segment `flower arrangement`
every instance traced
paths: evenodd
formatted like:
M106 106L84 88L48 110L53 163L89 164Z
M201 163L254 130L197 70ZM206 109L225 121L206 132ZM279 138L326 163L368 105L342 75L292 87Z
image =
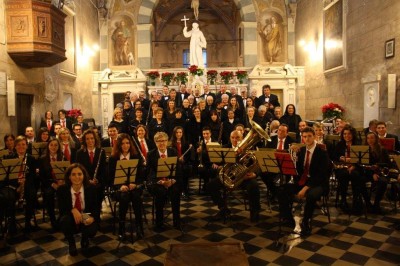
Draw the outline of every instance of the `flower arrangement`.
M161 79L164 83L165 82L166 85L170 85L172 79L174 78L175 74L170 72L165 72L163 73L162 74Z
M158 71L151 71L147 73L147 76L151 79L153 80L160 77L160 75Z
M188 76L187 72L179 72L176 74L176 78L175 76L176 80L177 80L181 82L181 84L186 84L187 80L188 82L187 76Z
M66 117L70 119L73 123L76 122L78 116L82 115L82 113L80 109L70 109L72 110L68 110L66 114Z
M228 84L229 82L233 77L234 76L232 71L224 71L220 73L221 78L223 79L225 84Z
M218 75L218 72L215 70L210 70L208 71L207 72L207 79L210 80L210 84L213 85L214 85L216 79Z
M239 71L235 71L237 72L235 73L238 79L240 84L244 83L243 82L243 78L244 79L248 77L248 75L247 71L241 70L237 70Z
M203 69L200 68L196 65L191 65L188 69L189 71L193 76L198 75L198 76L202 76L204 72L203 73Z
M335 103L329 103L323 106L322 107L323 119L335 117L338 118L343 118L345 110L344 108L339 105Z

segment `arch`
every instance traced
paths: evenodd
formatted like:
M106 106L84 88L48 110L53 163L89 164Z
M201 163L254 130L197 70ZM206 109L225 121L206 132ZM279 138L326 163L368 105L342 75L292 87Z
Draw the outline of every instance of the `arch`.
M138 13L138 19L137 23L140 24L151 24L152 22L153 11L156 6L158 5L159 1L159 0L154 1L150 0L143 0ZM243 22L256 22L256 14L254 5L252 0L233 0L240 10L240 15Z

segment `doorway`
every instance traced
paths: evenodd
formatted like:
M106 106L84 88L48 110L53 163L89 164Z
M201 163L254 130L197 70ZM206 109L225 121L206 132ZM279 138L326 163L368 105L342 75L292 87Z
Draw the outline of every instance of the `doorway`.
M35 127L32 123L32 108L34 97L33 95L29 94L17 94L16 101L16 112L17 130L17 134L20 135L24 135L25 133L25 128L29 126L33 126L35 129Z

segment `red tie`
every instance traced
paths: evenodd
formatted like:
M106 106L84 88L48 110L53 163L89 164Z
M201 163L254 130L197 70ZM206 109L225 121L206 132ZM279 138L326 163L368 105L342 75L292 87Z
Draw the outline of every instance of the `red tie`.
M65 143L64 146L64 155L67 160L70 161L70 154L69 147L68 143Z
M145 157L147 156L147 152L145 146L143 138L141 141L141 150L143 154L144 158Z
M279 140L278 150L283 150L283 141L281 140Z
M82 210L82 206L80 196L81 192L76 192L78 193L74 193L76 198L75 201L74 208L76 208L80 213Z
M49 119L47 122L47 127L50 132L51 129L51 124Z
M178 156L180 157L182 155L181 146L181 142L177 142L177 148Z
M90 159L90 163L93 164L94 159L94 155L93 151L90 151L89 154Z
M161 158L165 159L166 157L166 155L165 154L161 154Z
M308 177L310 164L310 152L308 149L306 155L306 160L304 168L304 171L298 184L300 185L298 186L304 186Z
M65 120L63 120L62 123L62 127L65 128Z

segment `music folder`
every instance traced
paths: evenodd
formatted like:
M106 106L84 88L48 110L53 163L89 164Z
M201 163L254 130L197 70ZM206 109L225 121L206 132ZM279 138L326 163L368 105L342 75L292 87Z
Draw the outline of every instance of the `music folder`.
M275 152L275 156L280 167L282 174L287 175L297 176L298 175L295 164L294 163L290 154L289 153L281 152Z
M369 164L369 146L367 145L352 145L350 148L350 163L355 164Z
M175 174L178 157L168 157L166 158L160 158L158 159L157 168L157 178L170 178L175 177Z
M280 173L279 165L277 160L275 156L275 150L273 149L271 150L259 150L254 152L258 162L260 168L262 172L275 173Z
M17 158L15 159L5 159L1 160L0 169L0 181L3 181L8 177L9 180L18 179L19 174L21 166L22 166L22 159Z
M114 185L121 185L125 184L134 183L136 179L137 168L139 160L137 159L133 159L129 160L118 160L116 166L114 182Z
M380 138L379 141L382 146L389 152L393 152L395 149L395 139L393 138Z
M53 170L53 172L57 180L64 180L65 176L66 169L70 166L70 162L68 161L54 161L56 162L51 162L51 166Z

